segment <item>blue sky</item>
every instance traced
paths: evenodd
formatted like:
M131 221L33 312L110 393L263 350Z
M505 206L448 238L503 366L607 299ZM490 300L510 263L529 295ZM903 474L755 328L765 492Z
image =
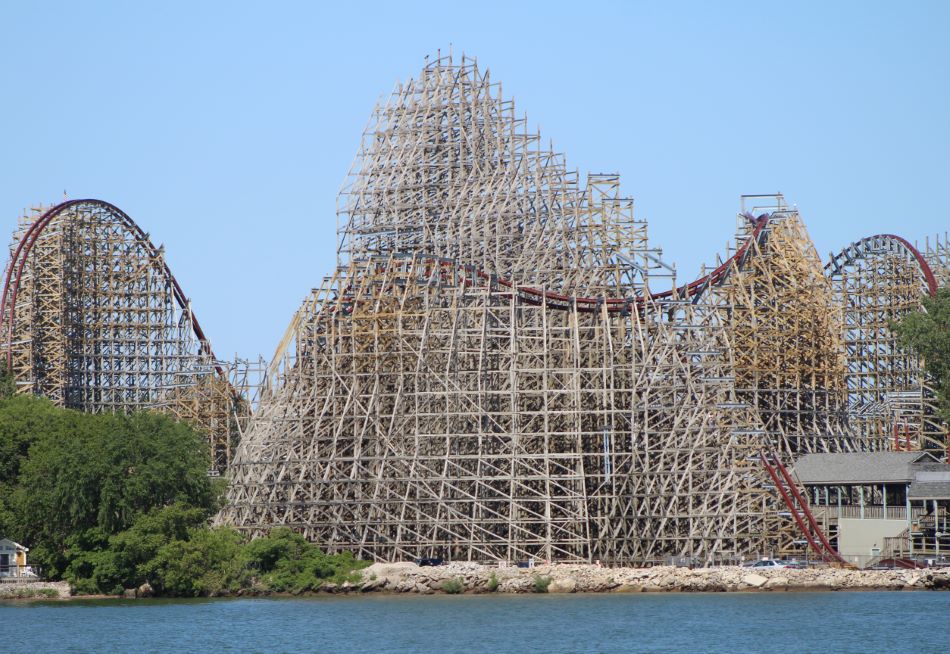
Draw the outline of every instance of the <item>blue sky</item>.
M0 2L0 221L11 231L23 206L70 197L96 197L118 204L166 248L167 258L220 356L271 354L301 298L334 268L336 195L356 153L361 133L376 100L421 68L425 55L447 47L477 57L527 117L580 172L620 172L625 192L636 198L638 215L649 220L652 239L686 279L722 250L733 232L740 194L781 191L799 207L822 256L863 236L888 231L915 240L950 228L946 197L950 175L950 3L940 2L640 2L544 3L488 2L294 3L60 2Z

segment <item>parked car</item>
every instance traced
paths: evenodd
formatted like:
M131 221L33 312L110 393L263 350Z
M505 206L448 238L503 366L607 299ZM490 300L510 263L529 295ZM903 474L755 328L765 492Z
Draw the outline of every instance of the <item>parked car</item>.
M430 558L420 558L416 560L417 565L421 567L432 566L440 566L444 564L444 560L441 558L432 557Z
M784 561L775 559L764 559L762 560L756 561L746 565L745 567L762 570L763 569L782 569L792 567L790 564Z

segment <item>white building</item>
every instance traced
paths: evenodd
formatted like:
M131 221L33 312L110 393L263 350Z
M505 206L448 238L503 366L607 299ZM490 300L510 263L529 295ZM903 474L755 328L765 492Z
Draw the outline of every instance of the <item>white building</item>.
M9 539L3 538L0 541L0 577L12 577L25 576L30 572L27 567L27 548Z

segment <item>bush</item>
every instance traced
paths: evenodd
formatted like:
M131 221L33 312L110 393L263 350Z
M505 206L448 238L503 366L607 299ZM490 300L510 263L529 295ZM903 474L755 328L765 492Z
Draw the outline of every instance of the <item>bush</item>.
M303 537L287 528L282 527L272 530L268 536L257 539L246 545L249 564L261 573L260 583L266 589L278 592L297 592L316 591L324 582L339 583L361 581L357 571L369 565L369 562L356 560L351 553L328 555Z
M447 594L461 594L464 590L464 583L459 579L444 580L441 586L442 590Z
M162 546L153 559L143 566L143 570L158 594L182 596L213 596L228 593L246 587L249 575L247 568L247 557L240 534L231 528L203 529L189 529L188 540L175 540Z
M496 574L493 572L490 577L488 581L487 588L489 592L496 592L500 584Z
M188 540L194 531L204 526L208 517L207 509L191 507L183 504L175 504L168 507L157 508L141 516L131 528L108 538L99 530L90 530L67 540L69 563L63 576L79 594L94 593L121 594L124 589L137 587L149 580L146 567L162 547L171 542Z
M552 580L552 577L545 577L535 574L532 578L532 592L537 593L548 593L548 588Z

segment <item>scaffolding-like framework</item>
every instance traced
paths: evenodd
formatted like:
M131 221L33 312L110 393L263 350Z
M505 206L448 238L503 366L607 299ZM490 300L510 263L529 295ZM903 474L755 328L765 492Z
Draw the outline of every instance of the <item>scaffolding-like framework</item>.
M846 364L841 339L841 315L832 298L832 288L823 274L820 259L797 212L786 207L782 196L776 196L759 239L752 239L743 259L733 259L733 273L714 289L728 317L724 321L730 331L734 349L736 385L739 396L757 410L767 432L788 457L807 452L848 451L863 447L848 428L845 383ZM740 231L750 229L747 218Z
M935 265L931 266L927 257L903 238L887 234L865 238L851 244L829 260L824 269L835 290L835 303L844 310L844 343L848 368L847 379L851 428L864 439L867 449L926 450L943 457L947 446L947 428L937 416L935 394L917 356L898 345L892 325L909 312L920 310L922 297L934 294L938 284L935 271L946 276L946 267L936 253L941 251L939 238L936 242L936 251L928 251Z
M779 196L745 196L768 205L740 213L734 240L713 268L681 286L612 174L589 175L584 183L535 132L474 60L439 56L375 110L338 202L338 266L299 308L253 396L254 363L216 361L181 289L146 234L116 207L93 199L67 202L24 218L14 240L1 301L5 354L19 391L44 394L60 405L92 411L166 410L207 432L217 471L229 470L228 503L216 519L253 535L279 525L292 527L331 551L348 550L379 561L439 555L454 560L557 560L639 564L681 557L700 564L785 549L802 536L818 551L830 550L782 462L805 452L946 448L946 428L935 417L931 391L918 360L898 347L889 326L950 278L950 247L940 238L919 251L897 236L877 236L854 243L823 267L799 215Z
M228 465L236 438L240 403L202 332L181 289L165 263L163 253L127 215L113 205L97 200L71 200L49 208L38 207L23 216L13 238L2 294L2 352L18 392L44 395L60 406L93 412L160 409L192 423L208 437L212 452L211 470L222 473Z
M946 232L942 235L937 235L932 239L928 236L919 252L931 270L938 287L950 286L950 238Z
M781 206L757 218L743 215L733 250L715 269L695 282L677 287L673 270L648 243L645 223L634 218L632 201L621 196L616 175L592 175L584 186L533 133L473 60L435 59L375 112L339 204L339 266L298 310L270 367L268 384L232 466L228 502L218 519L255 535L278 525L292 526L323 546L384 560L436 555L469 560L538 558L636 564L680 555L699 562L777 549L792 539L780 500L761 463L764 453L854 449L860 445L849 432L839 316L831 308L832 289L796 212ZM659 278L673 289L655 294L649 284Z

